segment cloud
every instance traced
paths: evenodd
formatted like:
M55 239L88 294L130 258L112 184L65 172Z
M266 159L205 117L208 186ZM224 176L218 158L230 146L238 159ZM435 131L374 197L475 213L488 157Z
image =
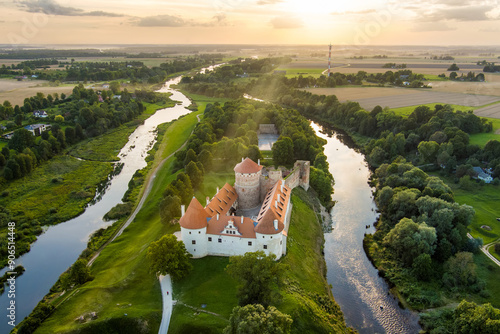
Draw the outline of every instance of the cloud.
M170 15L158 15L156 16L152 16L141 18L137 21L137 26L148 27L180 27L188 25L185 20L179 17Z
M494 0L421 0L417 0L412 2L403 8L413 11L417 18L419 20L427 22L450 21L466 22L473 21L487 21L500 19L500 10L498 6L498 1Z
M445 23L443 22L419 22L414 25L414 27L409 31L416 32L422 32L443 31L447 31L456 30L456 28L450 27Z
M294 29L303 27L303 23L301 19L290 15L285 15L273 18L270 22L272 26L276 29Z
M141 18L138 18L132 23L138 26L145 27L180 27L195 26L206 27L223 26L227 25L226 15L222 13L219 13L212 17L212 21L206 22L195 22L197 21L183 19L182 17L170 15L165 14L165 15L150 16Z
M125 15L110 13L102 11L96 11L86 12L83 10L78 8L62 6L53 0L28 0L24 1L18 1L28 12L49 14L49 15L72 16L94 16L117 17L121 17Z
M258 0L257 3L257 5L270 5L280 3L281 3L285 0Z
M336 15L334 16L341 15L364 15L374 13L378 10L372 9L366 9L368 10L354 11L336 12L329 13L332 15Z

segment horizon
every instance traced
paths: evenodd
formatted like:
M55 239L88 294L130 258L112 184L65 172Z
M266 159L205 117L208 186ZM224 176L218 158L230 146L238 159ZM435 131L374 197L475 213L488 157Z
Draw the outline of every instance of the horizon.
M225 45L322 45L331 43L335 45L380 46L414 46L490 46L499 33L500 8L498 0L463 0L457 3L447 0L413 0L401 3L388 0L354 0L347 3L325 3L320 0L301 1L297 0L190 0L180 3L158 0L120 2L116 0L101 1L37 0L10 0L1 3L0 26L5 33L0 36L0 44L15 45L104 45L112 44L143 45L171 44L182 45L218 44Z

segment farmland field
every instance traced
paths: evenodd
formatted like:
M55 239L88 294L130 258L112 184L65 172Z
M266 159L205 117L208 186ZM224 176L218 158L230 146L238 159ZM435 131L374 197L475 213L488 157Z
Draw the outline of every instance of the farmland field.
M0 79L0 103L6 100L10 101L12 105L22 105L25 98L35 96L39 92L46 94L60 93L70 94L74 87L74 85L68 86L60 86L58 87L42 86L48 82L42 80L30 81L18 81L11 79Z
M359 102L361 106L367 110L372 110L375 106L379 105L383 107L397 108L435 103L450 104L474 107L484 107L476 110L475 113L480 116L494 118L500 118L500 104L495 104L485 107L484 106L500 101L500 96L477 95L456 93L441 92L437 92L430 90L419 89L399 88L363 87L350 87L346 88L313 88L305 90L314 94L325 95L336 95L340 102L349 101L354 101Z

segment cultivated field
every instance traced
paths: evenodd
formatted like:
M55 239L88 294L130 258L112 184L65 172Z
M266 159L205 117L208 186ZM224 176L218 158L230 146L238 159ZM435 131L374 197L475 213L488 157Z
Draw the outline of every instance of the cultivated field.
M351 101L359 102L361 106L367 110L371 110L378 105L385 107L396 108L434 103L451 104L474 107L487 106L474 111L481 116L495 118L500 118L500 104L488 105L496 102L500 102L500 96L477 95L445 92L438 92L428 89L391 88L371 87L350 87L346 88L312 88L306 90L314 94L323 95L336 95L340 102Z
M48 82L40 80L34 81L18 81L11 79L0 79L0 103L6 100L10 101L12 105L22 105L25 98L33 96L40 92L46 95L56 93L62 94L60 93L70 94L75 86L62 86L58 87L42 86Z

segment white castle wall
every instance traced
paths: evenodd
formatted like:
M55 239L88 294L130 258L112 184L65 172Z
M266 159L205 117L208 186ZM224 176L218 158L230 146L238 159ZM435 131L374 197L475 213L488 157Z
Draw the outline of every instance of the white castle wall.
M194 230L183 228L181 226L181 238L185 245L186 249L189 253L193 255L193 258L198 258L203 257L208 255L206 239L206 227L199 229L192 229Z

